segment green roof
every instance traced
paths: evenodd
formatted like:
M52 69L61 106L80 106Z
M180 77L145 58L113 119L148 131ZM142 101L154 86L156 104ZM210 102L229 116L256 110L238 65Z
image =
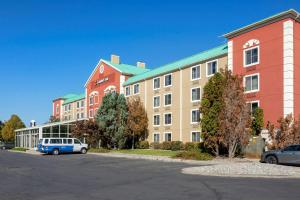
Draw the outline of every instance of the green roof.
M254 23L251 24L235 30L225 34L223 36L227 38L240 32L245 31L252 28L256 26L259 26L269 22L270 21L274 20L275 21L279 19L286 18L284 17L294 16L296 20L300 21L297 19L299 14L296 10L292 9L290 9L285 11L284 11L271 16L263 19Z
M80 100L85 98L85 94L84 93L83 94L75 95L75 94L69 94L69 95L66 95L64 97L61 97L65 99L63 105ZM67 97L67 98L64 98L64 97Z
M222 55L227 54L227 44L222 45L199 53L183 59L167 64L149 71L129 78L124 84L124 86L143 80L155 77L164 74L186 67L186 66L201 62Z
M103 61L112 66L116 68L123 73L128 74L136 75L147 72L148 71L150 70L148 69L139 67L131 65L125 64L115 64L109 61L102 59Z
M59 98L63 99L67 99L77 96L76 94L69 94L65 95Z

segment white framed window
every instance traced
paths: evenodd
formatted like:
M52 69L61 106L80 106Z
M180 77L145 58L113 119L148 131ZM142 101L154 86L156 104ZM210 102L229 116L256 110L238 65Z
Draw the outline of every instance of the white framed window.
M172 74L166 74L168 75L164 75L164 87L167 87L172 86Z
M196 87L198 88L191 88L191 102L197 102L201 100L201 91L200 87Z
M160 107L160 96L154 96L153 99L153 107L156 108Z
M248 105L251 113L253 113L260 105L259 106L259 101L257 100L258 101L253 101L247 102Z
M94 103L97 104L99 103L99 95L97 94L95 94L94 99Z
M81 113L81 118L84 118L84 113Z
M136 84L132 87L134 87L134 91L133 92L134 94L138 94L139 92L139 84Z
M255 92L259 91L259 74L257 74L259 73L255 74L244 76L244 83L245 93Z
M81 107L85 107L84 106L85 103L83 99L81 102Z
M194 142L201 142L201 133L198 131L192 131L191 134L191 141Z
M75 104L77 104L77 108L80 108L80 102L79 101Z
M77 113L77 119L80 119L80 115L81 114Z
M201 65L198 65L191 68L191 80L196 80L200 79L201 75Z
M172 104L172 95L170 92L169 94L165 94L164 97L164 106L171 106Z
M164 116L164 125L172 125L172 113L165 113Z
M153 142L155 142L159 143L160 141L160 133L154 133L153 136Z
M130 96L130 86L127 86L125 89L125 96Z
M90 96L89 97L89 104L92 105L94 104L94 96L92 95Z
M218 70L218 60L212 60L214 61L210 61L206 63L206 76L209 77L214 75Z
M89 118L93 118L94 116L94 114L93 109L90 109L89 112Z
M244 67L247 67L252 66L258 64L259 64L259 46L254 46L256 47L247 48L249 49L244 49L243 54L244 52Z
M68 106L66 104L64 107L64 111L67 112L68 110Z
M153 126L160 126L160 116L161 115L157 114L153 116Z
M68 106L68 110L71 110L72 109L72 105L70 103Z
M191 124L196 124L200 122L200 110L198 109L194 109L192 110L191 111Z
M98 108L94 110L94 116L97 116Z
M56 113L59 113L59 106L60 105L56 104Z
M172 141L172 133L170 132L165 132L164 135L164 141Z
M156 78L154 78L153 81L153 90L156 90L160 88L160 78L158 77Z

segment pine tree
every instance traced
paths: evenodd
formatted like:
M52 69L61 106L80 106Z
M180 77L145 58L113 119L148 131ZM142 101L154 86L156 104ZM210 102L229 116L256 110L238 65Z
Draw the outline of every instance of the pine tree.
M4 141L14 141L15 139L15 132L14 132L16 129L25 128L25 126L21 119L16 115L12 115L10 119L5 123L3 128L2 131L2 137Z

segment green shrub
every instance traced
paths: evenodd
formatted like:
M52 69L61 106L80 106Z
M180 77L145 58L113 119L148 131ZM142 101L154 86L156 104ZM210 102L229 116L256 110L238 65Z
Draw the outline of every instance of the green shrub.
M184 150L187 151L203 151L204 147L203 143L199 142L186 142L184 145Z
M110 152L110 150L103 148L91 148L87 151L95 153L106 153Z
M28 149L20 147L15 147L11 149L11 150L15 151L19 151L26 152L27 149L28 151Z
M162 147L160 147L164 150L171 150L172 144L172 142L170 141L165 141L162 143Z
M174 156L172 157L174 158L178 158L190 160L212 160L213 158L214 157L210 154L206 153L202 153L198 151L181 151L183 152L179 152Z
M150 145L151 148L154 149L161 149L162 147L162 145L160 143L156 142L152 142Z
M140 141L138 144L138 148L141 149L149 149L149 142L147 141Z
M183 143L180 141L172 141L171 144L171 150L174 151L178 151L183 149Z

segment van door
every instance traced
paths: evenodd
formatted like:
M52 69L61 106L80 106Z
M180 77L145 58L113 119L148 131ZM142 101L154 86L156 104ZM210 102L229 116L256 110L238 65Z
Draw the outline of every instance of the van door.
M74 147L73 151L76 152L80 152L81 150L81 143L78 139L74 139Z

